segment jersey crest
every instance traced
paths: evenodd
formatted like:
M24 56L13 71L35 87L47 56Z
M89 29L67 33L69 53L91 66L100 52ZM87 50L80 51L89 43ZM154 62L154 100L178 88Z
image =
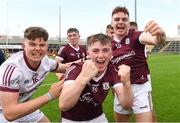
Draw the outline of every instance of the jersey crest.
M104 82L103 84L102 82L103 90L107 90L111 88L110 87L109 82Z

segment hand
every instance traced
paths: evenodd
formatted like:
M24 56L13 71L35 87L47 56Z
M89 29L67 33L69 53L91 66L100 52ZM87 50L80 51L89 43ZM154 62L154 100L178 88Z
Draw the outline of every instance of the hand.
M126 65L123 64L119 66L118 69L119 69L118 72L119 77L120 75L121 81L123 84L124 85L130 85L130 67Z
M62 64L64 63L59 63L59 71L57 72L65 73L67 68L69 68L71 64L70 63Z
M165 34L164 30L154 21L153 20L149 21L145 26L144 32L145 30L145 32L149 32L152 36L158 36L165 35Z
M86 60L83 65L81 72L81 74L83 78L86 78L86 83L88 81L97 75L98 71L98 69L95 65L95 63L91 60Z
M63 87L64 80L61 81L56 83L54 83L52 84L48 92L52 95L54 99L58 97L59 97L60 94Z
M58 79L59 80L65 79L63 78L65 77L64 73L56 73L56 75Z

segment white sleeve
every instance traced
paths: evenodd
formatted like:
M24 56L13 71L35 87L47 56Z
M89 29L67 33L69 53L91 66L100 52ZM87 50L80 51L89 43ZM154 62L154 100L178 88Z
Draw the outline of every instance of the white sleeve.
M58 62L53 59L49 59L50 71L55 71L57 69L59 64L58 63Z
M19 90L20 82L22 74L17 68L17 67L14 66L10 64L8 65L6 65L1 68L0 79L0 84L1 90L5 91L9 91L18 92Z
M114 87L111 88L117 88L115 87L123 86L123 84L122 83L118 83L112 86Z
M48 58L47 54L42 60L43 61L41 61L44 68L46 68L47 71L53 71L57 69L58 65L57 61L53 59L49 58Z

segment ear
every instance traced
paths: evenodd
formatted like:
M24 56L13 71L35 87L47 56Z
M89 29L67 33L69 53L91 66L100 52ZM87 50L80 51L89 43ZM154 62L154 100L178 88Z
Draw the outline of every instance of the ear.
M110 60L112 60L113 56L111 51L110 58L111 56Z
M86 54L87 52L87 56L89 56L89 52L87 50Z
M22 46L22 49L26 48L25 47L24 41L21 46Z
M86 54L87 53L86 59L90 59L89 52L87 50Z

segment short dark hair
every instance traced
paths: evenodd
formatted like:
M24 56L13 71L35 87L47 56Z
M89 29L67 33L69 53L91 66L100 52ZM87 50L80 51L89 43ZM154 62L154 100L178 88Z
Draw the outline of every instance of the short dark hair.
M131 21L130 24L131 27L132 25L138 27L137 23L133 21Z
M67 34L70 33L75 32L79 34L79 32L77 28L70 28L67 30Z
M113 26L112 28L111 24L108 24L106 27L106 29L112 29L113 31Z
M48 32L43 28L42 27L38 27L34 26L36 27L30 27L25 30L24 34L24 38L26 38L30 40L35 40L37 38L43 38L45 42L46 41L47 41L49 36Z
M111 41L112 39L108 36L102 33L100 33L92 35L87 38L87 47L96 42L99 42L103 45L109 44L111 47Z
M128 15L129 18L129 12L127 8L126 7L118 6L114 8L112 12L112 16L117 13L120 12L122 12Z

